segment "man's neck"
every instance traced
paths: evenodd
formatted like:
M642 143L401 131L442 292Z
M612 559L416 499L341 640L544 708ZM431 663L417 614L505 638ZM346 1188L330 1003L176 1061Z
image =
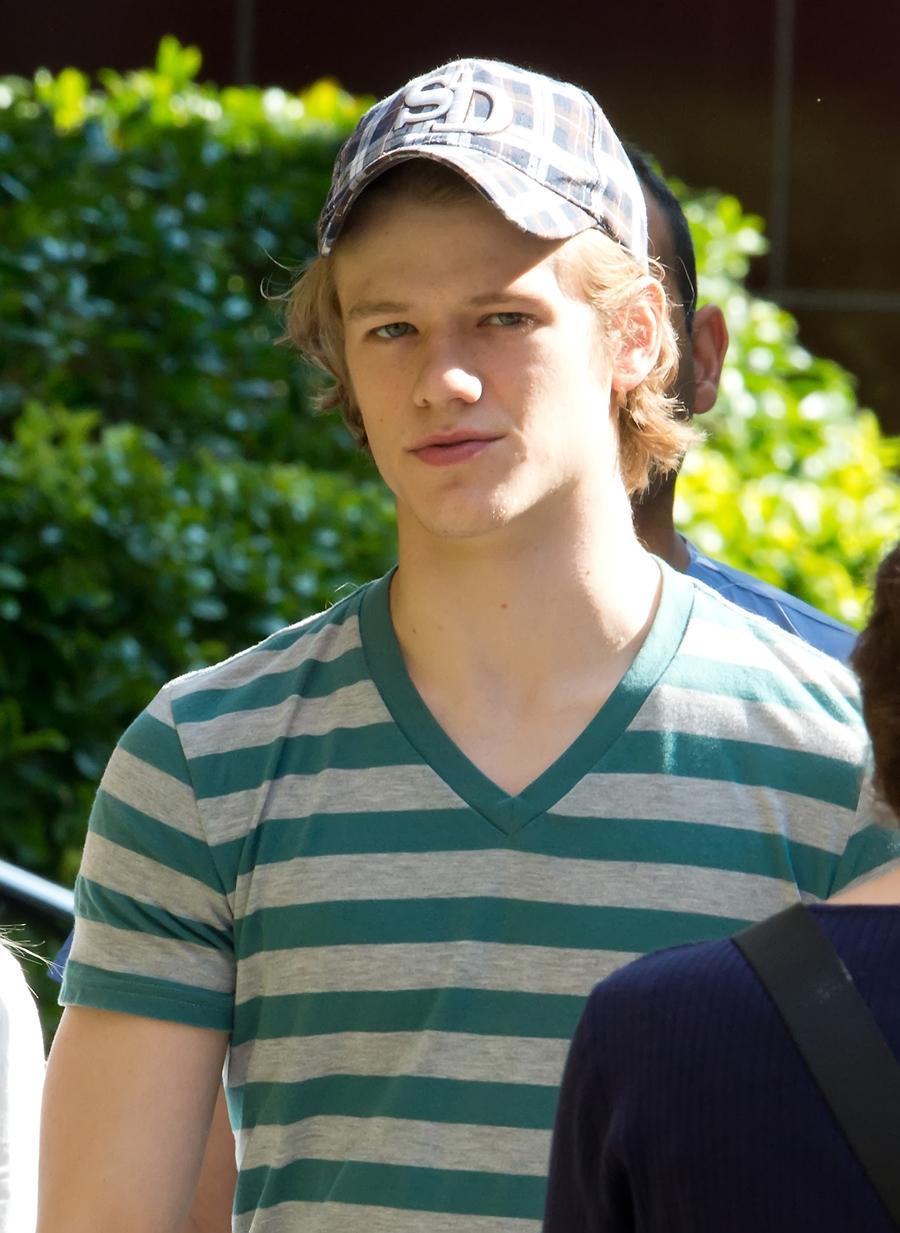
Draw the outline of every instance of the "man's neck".
M510 794L517 794L558 758L592 720L622 678L642 645L657 609L662 586L658 567L634 536L628 504L624 501L614 526L607 524L604 534L571 533L551 547L524 528L506 528L489 543L473 540L423 543L420 536L404 534L401 520L400 564L391 589L391 616L410 676L438 723L478 768Z
M680 572L685 572L690 564L690 556L684 540L675 528L673 511L675 490L675 476L664 481L641 503L636 503L634 507L634 524L637 537L646 549Z

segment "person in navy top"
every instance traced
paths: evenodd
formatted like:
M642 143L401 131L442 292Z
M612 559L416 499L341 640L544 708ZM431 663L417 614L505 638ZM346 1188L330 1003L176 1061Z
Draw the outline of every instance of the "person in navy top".
M594 988L573 1039L562 1084L553 1139L544 1231L550 1233L791 1233L800 1229L826 1233L887 1233L895 1227L833 1117L773 1003L733 942L727 939L659 951L621 969ZM810 906L869 1007L895 1056L900 1056L900 860L886 872L848 889L828 903ZM888 825L900 814L900 543L879 570L872 618L852 657L862 682L865 718L872 738L878 786ZM822 1031L828 1031L828 1008L822 1006Z
M714 406L728 342L728 331L721 309L713 303L697 308L696 260L688 223L676 197L643 154L630 147L627 151L641 184L647 206L650 247L666 272L665 283L679 340L679 371L675 390L690 415L705 413ZM674 526L673 506L677 474L671 471L650 487L634 504L635 525L640 539L671 566L705 583L741 608L763 616L836 659L847 663L856 637L853 630L801 600L776 587L699 552Z

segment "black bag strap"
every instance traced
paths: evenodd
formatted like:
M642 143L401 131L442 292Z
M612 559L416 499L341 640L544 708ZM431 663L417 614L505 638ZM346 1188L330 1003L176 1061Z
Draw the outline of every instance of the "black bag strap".
M775 1004L835 1118L897 1228L900 1229L900 1066L849 974L814 915L798 904L735 935L733 939Z

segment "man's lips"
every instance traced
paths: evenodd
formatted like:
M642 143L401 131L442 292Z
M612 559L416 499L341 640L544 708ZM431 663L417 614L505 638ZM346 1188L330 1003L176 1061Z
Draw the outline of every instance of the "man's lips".
M445 466L466 461L480 454L494 442L500 439L501 434L481 433L464 430L447 434L434 434L416 443L408 450L419 460L431 466Z

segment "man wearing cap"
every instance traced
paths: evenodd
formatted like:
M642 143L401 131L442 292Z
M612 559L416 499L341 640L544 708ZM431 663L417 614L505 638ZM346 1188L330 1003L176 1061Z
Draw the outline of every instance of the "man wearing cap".
M320 254L291 293L289 333L332 379L324 403L338 406L397 499L398 567L331 608L235 657L167 685L123 737L101 782L78 882L76 935L61 994L66 1009L48 1070L41 1233L169 1233L184 1220L223 1063L239 1168L232 1227L239 1233L538 1233L557 1088L569 1038L591 985L638 953L723 934L805 896L823 897L891 855L889 839L867 823L862 782L866 746L848 673L762 619L748 617L645 552L634 534L628 495L677 462L692 435L666 395L677 353L661 286L648 270L644 205L634 173L602 111L582 90L496 61L465 60L433 70L373 107L340 152L320 225Z

